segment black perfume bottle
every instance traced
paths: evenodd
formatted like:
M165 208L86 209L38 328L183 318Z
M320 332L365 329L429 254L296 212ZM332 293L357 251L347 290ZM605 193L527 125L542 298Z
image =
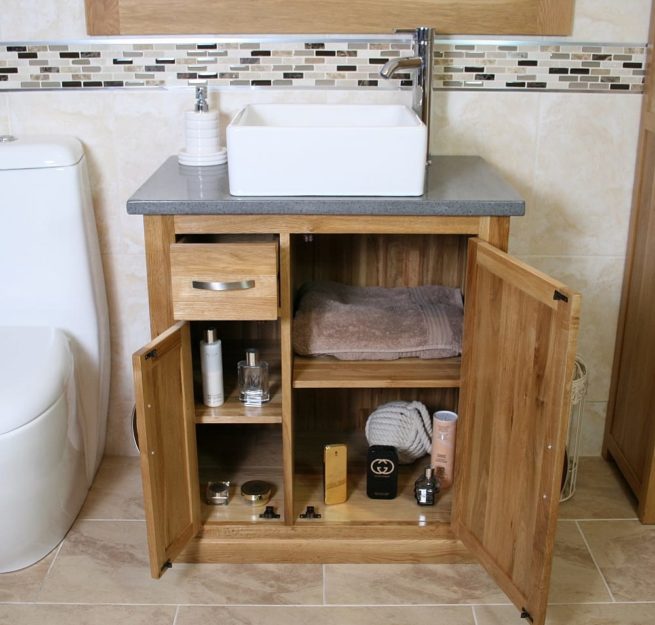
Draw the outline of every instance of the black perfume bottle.
M429 464L425 469L424 474L417 479L415 483L414 493L418 505L427 506L434 505L441 486L439 478L435 474L434 468Z

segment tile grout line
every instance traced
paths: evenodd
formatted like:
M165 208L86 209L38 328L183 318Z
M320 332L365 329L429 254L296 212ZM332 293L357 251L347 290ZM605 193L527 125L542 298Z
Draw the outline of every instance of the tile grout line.
M322 594L323 606L327 605L326 602L326 565L322 563Z
M181 606L177 604L176 609L174 616L172 625L177 625L177 621L180 609Z
M61 550L68 534L68 532L64 538L59 544L52 561L49 566L47 571L40 583L38 589L35 594L35 601L39 598L44 584L49 576Z
M474 625L478 625L477 613L476 612L476 606L474 605L469 606L471 607L472 612Z
M616 600L602 571L595 557L587 539L583 531L579 521L576 521L576 525L585 545L596 568L602 580L611 599L612 603L616 603Z

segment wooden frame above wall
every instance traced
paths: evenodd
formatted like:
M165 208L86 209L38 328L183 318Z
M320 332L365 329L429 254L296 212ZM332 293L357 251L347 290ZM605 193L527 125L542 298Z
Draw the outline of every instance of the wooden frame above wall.
M85 0L88 34L93 35L218 34L387 33L396 28L434 27L439 34L546 35L569 35L572 31L574 0L322 0L318 3L314 0Z

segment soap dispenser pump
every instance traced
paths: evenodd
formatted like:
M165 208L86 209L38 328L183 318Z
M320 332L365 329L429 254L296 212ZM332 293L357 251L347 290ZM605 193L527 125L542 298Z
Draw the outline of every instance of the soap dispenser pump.
M208 112L209 108L207 100L207 86L196 86L196 93L195 112Z
M185 126L186 148L179 153L178 158L180 164L191 166L211 166L225 163L227 159L227 153L225 148L220 146L219 129L219 117L218 112L209 110L207 85L196 86L194 110L185 113Z

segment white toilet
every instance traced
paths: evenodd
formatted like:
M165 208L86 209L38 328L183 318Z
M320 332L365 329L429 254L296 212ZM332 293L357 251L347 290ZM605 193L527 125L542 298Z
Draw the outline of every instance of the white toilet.
M31 565L49 553L62 539L79 513L104 451L109 387L109 336L107 304L96 228L83 148L76 138L61 136L18 138L0 136L0 218L3 234L0 246L0 572L9 572Z

